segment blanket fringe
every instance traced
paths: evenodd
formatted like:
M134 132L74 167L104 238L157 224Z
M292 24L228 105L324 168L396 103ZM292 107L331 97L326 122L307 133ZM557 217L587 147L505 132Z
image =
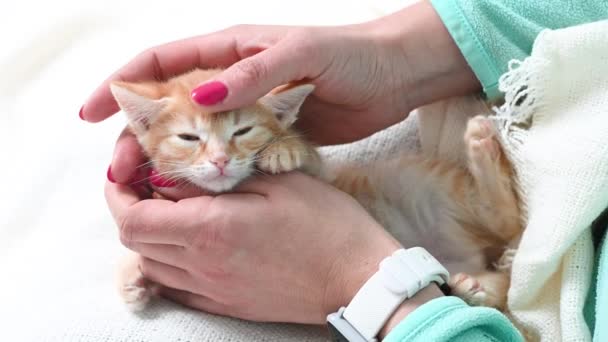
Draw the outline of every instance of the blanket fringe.
M530 126L532 122L532 116L542 105L543 93L542 80L544 76L538 72L543 69L540 65L546 62L534 56L529 57L522 61L516 60L511 60L508 65L508 72L501 76L499 80L499 90L505 93L505 102L499 107L493 108L495 114L492 117L498 129L502 136L502 142L512 148L517 149L523 142Z
M514 165L521 165L525 164L524 156L520 152L522 146L526 140L534 119L538 119L539 109L545 106L545 92L547 76L544 72L549 61L534 53L523 60L511 60L508 64L508 71L499 78L499 90L505 94L504 103L500 106L493 107L494 114L489 116L497 129L499 139L508 157ZM517 192L521 198L527 198L527 191L530 187L526 180L519 177L515 169L516 176L514 184ZM522 220L526 223L528 216L528 206L523 200L520 206ZM539 34L539 38L544 35L549 34L551 30L545 30Z

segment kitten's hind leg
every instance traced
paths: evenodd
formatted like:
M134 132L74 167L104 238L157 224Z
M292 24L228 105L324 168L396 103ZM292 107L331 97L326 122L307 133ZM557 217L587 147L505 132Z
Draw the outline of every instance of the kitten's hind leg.
M483 185L488 187L495 192L502 189L496 189L496 178L511 174L509 170L503 168L503 161L502 151L498 142L495 138L495 130L490 120L482 116L476 116L468 121L464 139L467 153L469 169L472 174L479 185Z
M508 241L514 238L521 230L520 214L512 182L513 176L511 167L496 137L496 132L492 123L487 117L477 116L469 120L464 138L468 160L468 166L473 178L479 195L480 205L477 209L477 213L485 222L490 229L504 240Z
M474 276L464 273L459 273L452 277L448 283L451 287L452 295L456 296L462 299L471 306L484 306L493 307L503 311L506 306L506 300L509 283L509 275L502 272L496 272L488 271Z

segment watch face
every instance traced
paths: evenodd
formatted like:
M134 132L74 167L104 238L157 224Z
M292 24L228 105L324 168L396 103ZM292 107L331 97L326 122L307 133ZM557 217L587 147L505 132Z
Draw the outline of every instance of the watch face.
M331 336L331 340L335 342L349 342L349 340L345 337L343 336L341 332L337 329L330 323L329 322L328 327Z

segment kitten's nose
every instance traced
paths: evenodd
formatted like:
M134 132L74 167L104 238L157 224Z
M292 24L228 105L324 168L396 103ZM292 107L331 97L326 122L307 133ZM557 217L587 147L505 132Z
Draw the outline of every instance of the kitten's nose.
M219 155L215 155L211 160L210 158L210 162L220 169L222 169L227 165L230 160L230 158L225 154L217 154Z

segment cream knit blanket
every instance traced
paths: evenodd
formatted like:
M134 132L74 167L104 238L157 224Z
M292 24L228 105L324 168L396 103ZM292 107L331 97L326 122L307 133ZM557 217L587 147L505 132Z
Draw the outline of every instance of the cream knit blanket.
M608 21L594 23L555 31L546 30L537 37L531 56L523 61L513 61L500 81L501 90L506 93L505 104L495 110L495 118L504 146L512 161L517 174L518 189L527 218L527 225L512 266L513 275L508 304L514 320L526 333L528 339L535 341L591 341L591 336L583 316L583 308L593 269L593 251L590 228L592 222L608 204ZM419 113L422 148L425 153L438 154L444 157L459 157L461 136L466 114L490 113L478 99L466 98L451 100L422 108Z

